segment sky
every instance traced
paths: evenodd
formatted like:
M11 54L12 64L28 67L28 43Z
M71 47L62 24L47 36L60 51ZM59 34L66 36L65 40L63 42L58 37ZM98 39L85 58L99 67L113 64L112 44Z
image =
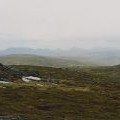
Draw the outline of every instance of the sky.
M74 47L83 48L87 49L97 47L109 47L120 48L120 0L0 0L0 45L1 45L0 49L4 49L12 47L19 47L42 48L47 48L54 49L58 48L67 49Z

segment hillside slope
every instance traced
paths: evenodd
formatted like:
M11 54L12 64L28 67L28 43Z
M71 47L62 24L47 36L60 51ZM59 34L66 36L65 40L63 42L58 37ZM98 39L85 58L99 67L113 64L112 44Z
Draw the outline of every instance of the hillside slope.
M40 66L44 66L59 67L66 67L79 66L83 66L84 64L80 62L72 60L61 59L57 58L50 57L46 57L34 55L26 54L22 55L24 54L18 54L20 55L15 54L17 55L9 55L0 57L0 62L7 65L27 65Z
M59 84L47 83L40 81L39 84L33 83L26 83L18 82L7 84L0 84L0 103L1 107L0 108L0 112L2 116L7 115L21 115L27 120L120 120L120 106L119 108L120 102L120 80L116 79L114 75L109 73L115 73L120 71L120 66L107 67L85 68L80 69L76 70L65 68L58 68L38 66L11 66L11 67L20 71L29 71L36 72L40 73L41 78L61 79L61 82Z
M109 48L106 48L102 47L104 48L100 48L88 49L89 50L85 49L77 48L72 48L67 50L59 49L51 50L53 49L45 49L37 48L39 49L25 48L9 48L4 50L0 50L0 56L10 55L17 54L25 54L23 55L29 54L41 56L46 56L47 58L51 57L63 59L64 57L64 59L76 61L81 62L86 64L95 65L93 64L98 65L109 65L107 66L111 65L115 65L120 64L120 49L108 47Z

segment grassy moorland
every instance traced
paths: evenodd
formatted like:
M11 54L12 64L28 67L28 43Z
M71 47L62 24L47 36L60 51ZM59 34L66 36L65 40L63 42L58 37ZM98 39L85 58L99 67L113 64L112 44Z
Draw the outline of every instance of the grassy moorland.
M119 74L120 70L119 66L110 67L106 67L78 69L67 69L47 67L25 66L13 66L19 69L25 71L29 71L38 72L42 79L55 79L60 81L59 84L50 83L42 81L38 83L32 83L34 82L28 83L18 82L7 84L0 84L0 115L16 115L20 114L24 115L26 120L120 120L120 83Z

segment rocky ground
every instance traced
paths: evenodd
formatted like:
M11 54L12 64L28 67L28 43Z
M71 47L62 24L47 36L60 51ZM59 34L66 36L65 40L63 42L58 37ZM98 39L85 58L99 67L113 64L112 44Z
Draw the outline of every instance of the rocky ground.
M8 66L11 67L7 70L3 69L3 65L0 74L6 73L10 76L14 76L14 82L10 82L9 84L4 84L0 83L0 115L12 115L16 116L19 115L23 115L26 120L119 120L120 118L120 81L115 77L117 74L117 78L120 70L119 67L95 68L89 68L77 70L72 70L66 69L45 67L29 66ZM37 73L43 79L55 79L60 80L59 84L52 82L47 82L43 81L37 82L31 82L27 83L19 81L19 77L21 77L21 72L26 73L32 73L30 72ZM19 71L20 75L18 76L15 74L18 72L5 72L8 71Z

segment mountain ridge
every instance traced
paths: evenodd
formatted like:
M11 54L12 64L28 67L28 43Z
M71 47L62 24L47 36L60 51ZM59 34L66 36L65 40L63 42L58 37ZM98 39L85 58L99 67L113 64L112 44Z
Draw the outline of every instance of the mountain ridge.
M72 48L67 50L59 49L54 50L50 49L45 49L37 48L39 49L25 48L8 48L8 49L0 51L0 56L12 55L15 54L28 54L41 56L48 57L52 57L60 59L64 59L74 61L81 62L87 64L104 65L115 65L120 64L120 50L116 48L97 48L86 50L87 49L76 48Z

